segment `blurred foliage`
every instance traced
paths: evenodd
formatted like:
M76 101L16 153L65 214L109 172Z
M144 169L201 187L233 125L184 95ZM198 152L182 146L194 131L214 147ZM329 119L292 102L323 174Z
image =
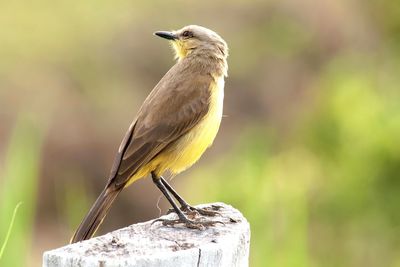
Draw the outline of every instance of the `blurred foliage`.
M1 177L0 200L0 237L6 239L10 229L9 225L12 220L12 230L0 262L1 266L25 266L29 259L27 258L29 254L36 206L37 191L38 183L37 179L40 156L40 149L42 138L41 130L37 129L30 119L24 115L20 115L13 130L5 162L4 170L0 173ZM24 203L19 209L18 217L12 216L19 204L18 203Z
M242 211L250 221L252 229L252 266L350 266L397 266L400 262L399 208L400 194L400 147L397 140L400 135L400 91L398 87L400 80L395 68L378 68L371 62L353 61L347 57L332 62L315 86L319 90L314 99L314 103L294 129L290 137L280 138L269 134L269 129L257 127L239 139L228 159L224 158L206 173L200 171L195 185L188 186L205 189L195 195L199 202L204 195L209 195L211 199L231 203Z
M15 219L19 208L22 204L22 202L19 202L14 209L12 217L7 231L4 239L3 243L0 248L0 262L1 260L3 255L9 239L12 231L12 229L14 225Z
M395 0L373 1L344 0L332 1L287 0L251 1L126 1L41 1L4 1L0 3L0 58L0 244L6 235L15 205L23 200L0 265L5 266L40 266L42 252L67 243L73 230L103 186L122 136L146 95L173 63L167 43L150 35L156 30L176 29L188 24L199 24L218 31L230 45L229 74L226 84L224 119L215 144L193 168L177 177L179 191L192 203L223 201L240 209L250 221L252 230L251 266L385 266L400 267L400 146L398 141L400 134L400 6ZM157 216L157 190L144 180L125 190L114 206L100 233Z

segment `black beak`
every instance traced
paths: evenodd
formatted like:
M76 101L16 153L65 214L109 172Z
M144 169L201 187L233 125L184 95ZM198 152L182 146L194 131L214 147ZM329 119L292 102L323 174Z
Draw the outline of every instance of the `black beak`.
M158 31L154 33L154 35L170 40L175 40L179 38L172 32L164 31L163 31Z

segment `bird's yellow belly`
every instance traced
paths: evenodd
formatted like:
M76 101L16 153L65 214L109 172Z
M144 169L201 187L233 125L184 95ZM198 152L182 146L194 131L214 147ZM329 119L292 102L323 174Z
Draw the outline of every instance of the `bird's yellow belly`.
M223 108L224 86L224 80L222 76L215 85L210 88L211 92L209 111L199 123L185 135L181 137L178 141L163 153L158 160L159 164L157 170L160 174L165 171L168 170L175 174L183 171L189 167L197 161L205 151L213 142L217 134L221 121Z
M174 174L180 173L195 163L213 142L218 131L222 117L224 92L224 78L220 77L216 83L210 87L211 93L209 111L199 123L187 133L166 149L155 158L136 172L125 186L128 186L138 179L147 175L151 172L153 172L157 175L161 175L167 170Z

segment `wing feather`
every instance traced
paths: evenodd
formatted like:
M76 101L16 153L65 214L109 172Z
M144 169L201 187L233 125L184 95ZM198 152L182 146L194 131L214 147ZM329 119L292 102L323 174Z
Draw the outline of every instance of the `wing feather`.
M117 155L110 175L109 184L113 183L117 187L125 185L132 176L143 166L151 161L154 157L160 153L170 144L178 139L193 128L207 113L209 108L210 88L213 79L211 75L201 73L186 75L173 75L170 70L153 90L143 104L136 119L129 129L124 138Z

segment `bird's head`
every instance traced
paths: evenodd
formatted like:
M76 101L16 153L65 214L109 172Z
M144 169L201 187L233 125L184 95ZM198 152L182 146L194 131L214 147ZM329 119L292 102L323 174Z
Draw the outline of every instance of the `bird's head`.
M226 60L228 53L228 48L226 42L216 33L204 27L195 25L190 25L182 28L182 29L174 31L158 31L153 34L163 38L170 40L175 52L177 60L180 60L192 54L204 55L214 57L221 60Z

